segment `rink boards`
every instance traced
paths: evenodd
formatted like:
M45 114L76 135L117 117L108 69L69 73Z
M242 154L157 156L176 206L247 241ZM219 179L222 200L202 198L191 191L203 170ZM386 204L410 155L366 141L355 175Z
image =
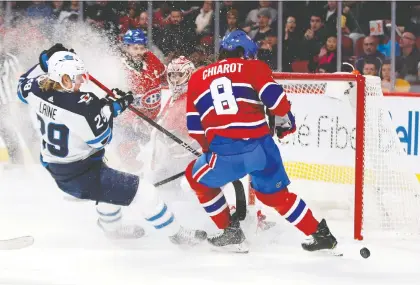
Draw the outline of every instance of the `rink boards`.
M297 130L295 134L289 136L286 140L279 144L281 151L289 176L293 179L299 179L330 182L342 184L354 184L355 140L355 121L349 105L340 101L314 96L307 96L289 95L296 118ZM420 108L420 97L384 97L394 127L407 155L404 164L408 164L420 181L419 134ZM9 158L3 142L0 137L0 162L7 162ZM163 94L163 103L169 98L169 90L164 89ZM29 155L25 155L26 159L30 160Z

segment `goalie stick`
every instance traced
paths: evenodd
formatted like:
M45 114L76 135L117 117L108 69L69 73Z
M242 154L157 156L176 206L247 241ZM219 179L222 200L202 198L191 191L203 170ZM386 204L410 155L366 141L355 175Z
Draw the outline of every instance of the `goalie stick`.
M20 236L22 237L11 238L13 239L0 240L0 250L8 250L21 249L30 246L34 243L34 238L31 236Z
M196 150L176 136L141 112L141 111L130 105L128 109L134 113L155 128L179 144L185 149L197 156L202 154ZM232 183L235 191L236 201L236 211L232 218L244 220L246 216L246 197L243 186L241 181L237 180ZM89 73L89 79L96 85L101 89L107 93L110 97L115 98L115 94L108 88L91 75ZM167 183L176 179L184 175L185 171L180 173L159 182L154 184L157 187Z

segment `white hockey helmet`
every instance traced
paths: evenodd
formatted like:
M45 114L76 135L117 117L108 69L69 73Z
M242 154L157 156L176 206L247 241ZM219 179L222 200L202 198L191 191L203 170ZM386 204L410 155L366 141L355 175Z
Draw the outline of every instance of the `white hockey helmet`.
M89 77L83 61L76 54L69 52L65 51L61 51L53 54L48 61L48 78L54 81L59 83L65 90L69 91L73 91L76 81L79 75L83 75L86 83ZM68 75L73 83L71 88L69 89L64 86L63 87L62 78L64 75Z
M168 83L170 88L173 93L174 99L177 99L182 93L186 92L188 82L191 77L192 73L194 72L195 68L194 64L189 60L183 56L173 59L169 64L167 70Z

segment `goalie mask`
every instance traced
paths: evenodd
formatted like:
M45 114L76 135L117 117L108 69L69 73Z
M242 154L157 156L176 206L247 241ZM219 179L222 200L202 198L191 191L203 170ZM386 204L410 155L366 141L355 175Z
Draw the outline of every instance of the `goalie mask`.
M168 81L170 89L172 92L172 99L174 100L178 99L180 95L181 95L187 91L188 83L195 68L194 64L183 56L181 56L171 61L171 62L168 66L167 73Z

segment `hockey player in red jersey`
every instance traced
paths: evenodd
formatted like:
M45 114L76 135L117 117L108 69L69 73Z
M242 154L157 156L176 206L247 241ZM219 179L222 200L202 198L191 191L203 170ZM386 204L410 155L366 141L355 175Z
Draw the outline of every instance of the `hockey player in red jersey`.
M163 76L165 73L165 66L152 52L147 49L147 38L141 29L137 30L128 30L123 38L125 56L123 60L127 73L129 88L133 93L135 97L133 106L140 110L147 116L155 120L161 109L161 85ZM146 144L150 139L150 130L146 124L134 114L126 112L121 124L124 129L124 142L120 144L119 149L120 155L125 165L134 170L138 170L142 165L135 159L140 149L140 145Z
M186 177L191 187L195 192L200 202L220 231L208 239L209 243L216 247L232 251L246 252L245 236L238 220L232 219L223 193L220 188L228 183L250 174L256 196L262 203L273 208L289 222L310 238L302 244L303 249L310 251L335 248L337 241L331 233L324 219L320 223L315 219L312 212L303 200L287 189L290 182L284 167L279 150L272 137L265 116L264 106L275 116L277 136L281 138L295 131L295 120L291 110L291 105L282 87L273 80L272 72L263 61L253 60L257 51L257 46L243 31L237 30L225 36L220 45L219 61L199 70L192 75L188 88L187 105L187 125L190 136L199 142L203 150L204 154L189 164L186 170Z
M159 122L163 127L173 133L195 149L201 148L197 141L191 138L188 133L185 113L187 101L187 95L188 83L192 74L195 70L194 64L183 55L171 61L167 68L167 79L171 93L171 97L166 103L161 112ZM152 132L156 134L153 139L155 140L154 145L152 169L157 177L161 180L170 176L183 170L194 157L191 153L185 151L185 149L160 132ZM259 229L266 230L273 226L276 223L266 220L260 209L257 209L256 214L258 222L257 225ZM167 165L168 157L170 158L171 164ZM181 183L181 187L186 184Z

